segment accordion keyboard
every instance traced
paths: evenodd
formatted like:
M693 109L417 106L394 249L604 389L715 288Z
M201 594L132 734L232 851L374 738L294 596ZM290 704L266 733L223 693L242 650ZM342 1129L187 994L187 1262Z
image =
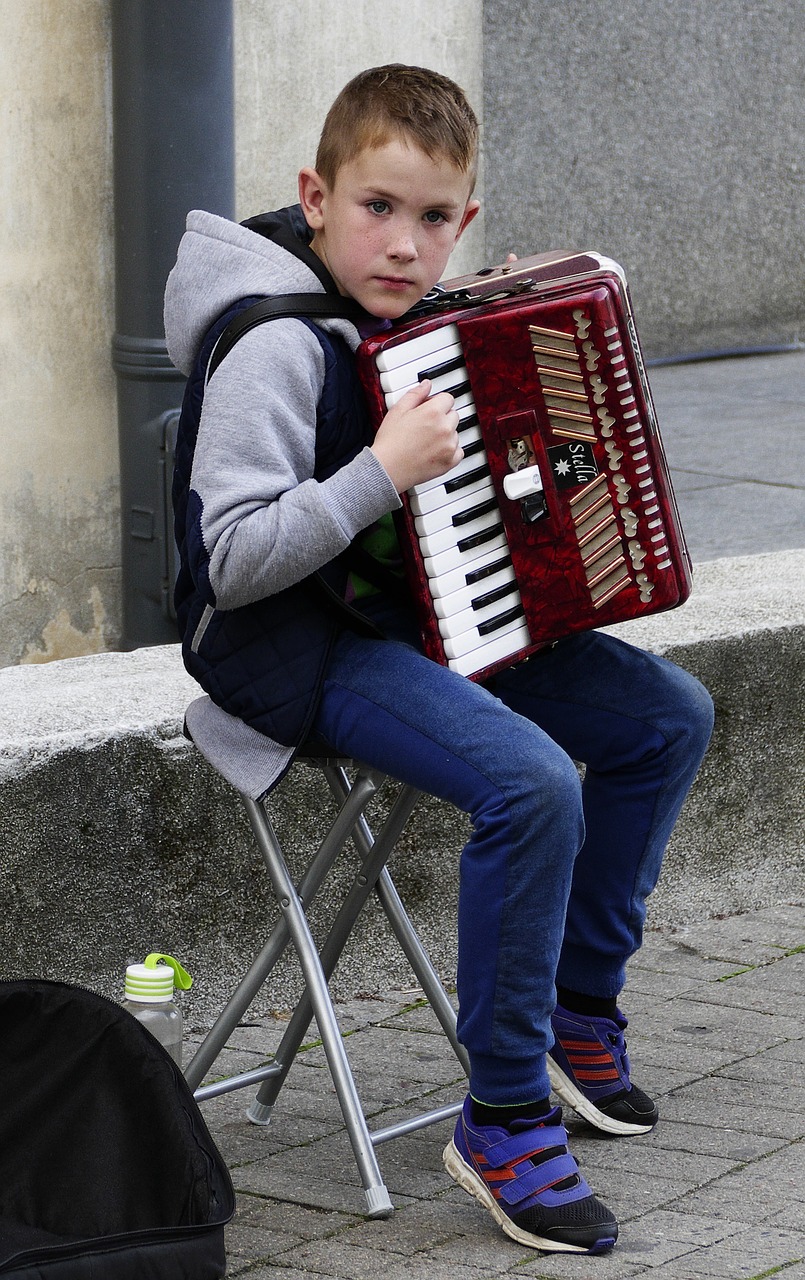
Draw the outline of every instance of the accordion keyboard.
M408 496L433 606L449 667L466 676L517 653L531 642L481 434L457 327L449 324L378 353L376 364L387 409L425 378L432 380L432 394L444 391L452 393L459 416L458 433L465 457L450 472L410 489Z

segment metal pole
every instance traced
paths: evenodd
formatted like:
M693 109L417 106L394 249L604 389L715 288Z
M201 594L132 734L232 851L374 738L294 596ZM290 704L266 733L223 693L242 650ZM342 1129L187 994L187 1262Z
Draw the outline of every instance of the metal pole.
M169 362L164 339L162 308L166 277L174 261L188 210L195 207L234 217L234 137L232 0L111 0L112 40L116 302L116 324L112 358L118 381L118 422L120 447L123 620L123 648L176 641L171 602L174 573L174 550L169 506L171 441L184 380Z

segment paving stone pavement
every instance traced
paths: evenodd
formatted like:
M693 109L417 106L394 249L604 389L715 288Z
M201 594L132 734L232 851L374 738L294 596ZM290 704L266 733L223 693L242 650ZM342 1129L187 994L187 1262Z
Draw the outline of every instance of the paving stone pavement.
M644 948L632 962L622 1002L630 1020L628 1038L634 1078L661 1102L662 1119L652 1135L608 1139L567 1113L573 1151L597 1194L616 1211L622 1231L615 1251L601 1258L541 1254L509 1242L481 1207L447 1177L440 1154L452 1131L450 1120L382 1145L377 1153L396 1211L386 1221L365 1218L362 1190L315 1028L289 1075L268 1128L252 1127L244 1116L250 1093L228 1094L201 1104L205 1118L233 1174L238 1210L227 1235L228 1275L256 1280L297 1280L301 1277L479 1280L489 1277L578 1280L706 1280L803 1280L805 1273L805 918L802 904L789 903L738 916L648 934ZM463 1097L463 1078L447 1042L417 989L346 1001L337 1010L362 1102L374 1128ZM285 1025L281 1018L240 1026L213 1073L220 1076L268 1059Z
M722 557L747 555L805 547L805 350L718 360L697 361L649 368L649 378L685 533L694 564Z

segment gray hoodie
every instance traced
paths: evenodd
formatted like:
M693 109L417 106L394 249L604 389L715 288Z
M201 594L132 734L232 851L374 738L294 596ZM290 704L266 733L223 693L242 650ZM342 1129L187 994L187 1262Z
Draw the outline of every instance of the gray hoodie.
M205 391L191 482L202 503L202 535L210 560L210 582L219 609L230 610L263 599L307 577L346 549L359 532L401 503L393 483L369 447L327 480L313 480L317 408L324 381L324 359L320 344L307 326L295 319L278 319L257 327L241 338L219 367ZM243 297L324 291L321 281L306 263L279 244L239 224L202 211L192 211L166 288L165 327L169 357L185 375L191 371L206 332L218 316ZM354 351L361 338L349 320L317 320L321 327L341 335Z

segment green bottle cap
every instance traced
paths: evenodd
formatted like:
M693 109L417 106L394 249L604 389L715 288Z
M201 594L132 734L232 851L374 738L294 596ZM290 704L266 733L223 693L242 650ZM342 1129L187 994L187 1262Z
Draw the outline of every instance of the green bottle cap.
M188 990L192 985L192 978L179 962L173 957L163 953L150 953L144 963L128 966L126 970L125 983L125 997L138 1002L151 1003L170 1001L175 987L181 990Z

